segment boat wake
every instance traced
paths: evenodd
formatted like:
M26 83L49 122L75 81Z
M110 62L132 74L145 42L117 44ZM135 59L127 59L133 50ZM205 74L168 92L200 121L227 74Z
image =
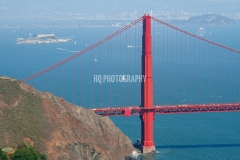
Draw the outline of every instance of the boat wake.
M57 48L57 50L63 51L65 53L76 53L80 51L71 50L62 48L61 48Z
M59 50L67 50L69 49L60 48L56 48Z
M72 50L68 51L68 52L73 53L76 53L80 51L72 51L74 50L70 51Z
M143 46L135 46L127 45L127 48L132 48L141 47Z

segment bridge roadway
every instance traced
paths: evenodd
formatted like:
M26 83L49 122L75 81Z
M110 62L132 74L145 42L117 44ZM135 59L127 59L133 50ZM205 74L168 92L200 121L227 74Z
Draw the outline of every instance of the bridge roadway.
M182 105L167 105L163 106L159 105L152 108L144 109L143 107L133 106L120 107L112 108L95 108L90 110L92 110L97 114L103 116L126 116L137 115L141 115L146 112L152 111L156 114L176 114L191 113L210 112L233 112L240 111L240 103L226 103L224 104L202 104Z

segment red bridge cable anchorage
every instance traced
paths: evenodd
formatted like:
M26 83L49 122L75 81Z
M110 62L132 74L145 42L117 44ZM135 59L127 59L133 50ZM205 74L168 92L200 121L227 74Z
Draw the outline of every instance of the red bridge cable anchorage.
M152 19L158 22L163 24L164 25L179 31L184 33L188 35L199 39L204 41L215 45L232 51L240 54L240 50L237 50L223 45L212 41L206 39L191 33L186 31L174 26L160 20L156 18L152 17Z
M106 41L116 36L122 32L128 29L139 22L143 20L142 19L146 16L143 16L141 17L135 21L131 23L123 28L119 30L107 37L94 44L79 52L59 62L47 68L32 75L22 80L23 83L29 81L29 80L39 76L40 75L53 69L69 61L90 50L100 45Z

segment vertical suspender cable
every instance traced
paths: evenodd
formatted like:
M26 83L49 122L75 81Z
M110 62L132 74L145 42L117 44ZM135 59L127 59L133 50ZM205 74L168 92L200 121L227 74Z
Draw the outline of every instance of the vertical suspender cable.
M119 50L119 43L118 45L119 41L118 42L119 34L116 38L116 59L115 60L117 61L116 65L117 63L116 67L117 73L121 73L119 71L120 66L119 63L119 53L118 48ZM119 98L119 94L118 96L119 92L116 90L119 88L115 87L115 92L113 93L117 94L116 97L116 104L119 105L120 104L119 101L120 103ZM118 84L120 88L120 83L118 83Z
M227 85L231 82L227 80L229 79L226 78L225 85L226 83L226 88L225 88L229 93L229 89L230 91L229 96L231 92L230 88L227 88L231 85ZM225 49L226 53L225 51L226 58L225 56L226 62L225 66L226 64L226 69L228 65L227 62L229 61L228 56L228 51L229 50ZM226 102L228 103L230 101L227 101L227 99L230 99L231 102L231 98L229 98L227 97ZM225 74L227 75L225 76L228 76L227 69Z
M220 83L220 87L221 85L220 92L220 98L219 96L220 100L220 103L223 103L222 98L223 86L224 86L223 82L222 78L223 80L223 73L221 68L220 73L220 78L221 76ZM220 59L220 66L224 66L222 65L223 63L222 55L223 53L223 48L221 48Z
M196 73L197 72L197 68L196 53L196 43L195 45L196 41L196 39L194 36L193 41L194 39L193 46L194 44L193 54L193 58L194 56L193 60L194 70L193 68L193 73ZM194 84L193 89L194 87L193 93L194 91L193 103L197 103L198 99L197 101L197 98L199 94L199 89L197 93L196 91L196 86L200 87L201 86L197 85L198 79L197 81L197 77L194 77ZM197 74L199 74L198 72Z
M230 85L230 94L231 100L230 98L231 102L234 102L234 84L233 86L234 82L234 77L233 79L234 75L233 75L231 79L230 77L230 83L229 81ZM232 51L228 51L228 54L230 59L229 64L231 64L230 68L232 68L232 67L234 63L233 62L233 58L231 52ZM231 75L231 70L230 73Z
M138 25L137 23L134 27L134 57L133 55L134 61L133 59L134 63L134 72L136 76L137 74L137 66L136 63L137 65L136 61L137 63L136 56L136 45L137 47L136 40L136 28ZM137 88L134 83L134 90L135 92L131 94L134 94L133 101L134 103L137 102L138 98L137 97Z
M207 68L206 63L207 57L206 46L206 42L203 41L202 43L203 45L202 56L203 54L202 59L202 63L200 63L199 64L199 69L201 69L201 68L201 64L204 66L202 68L204 68L202 71L203 77L203 81L199 83L203 83L202 84L203 89L201 93L202 97L202 101L205 103L207 103L205 96L205 92L207 91L207 87L205 83L204 82L206 81L207 77ZM200 54L199 56L201 56Z
M130 69L131 69L130 66L130 51L131 50L127 49L127 66L126 70L127 68L126 72L127 74L127 71L129 76L131 74ZM127 83L127 90L128 102L127 100L129 106L130 102L130 83ZM126 33L127 31L127 41L128 43L126 44L131 44L130 41L129 37L130 33L130 29L131 28L127 29Z
M200 78L202 78L201 75L202 77L201 70L201 55L202 57L201 52L201 42L202 41L198 40L198 73L200 76ZM197 86L199 87L198 92L198 103L202 103L201 98L202 92L201 79L198 79L198 83Z
M236 73L231 73L233 76L233 80L232 84L233 92L232 90L233 96L233 101L231 102L235 102L236 100L236 91L235 93L236 89L235 85L236 77ZM231 64L234 64L230 67L233 68L235 68L235 59L234 52L231 51L231 55L230 53L232 62ZM235 69L231 69L233 70Z
M239 77L238 82L240 82L240 70L239 72L240 68L240 53L238 53L238 58L239 56L238 61L238 66L239 64L238 69L238 79ZM237 101L238 102L240 102L240 84L239 87L238 91L239 97Z
M194 76L192 72L192 67L194 69L195 68L195 64L193 63L192 56L193 58L192 53L192 38L190 35L189 38L190 46L189 44L190 51L189 49L190 55L190 60L189 64L190 62L190 67L189 71L190 75L190 82L189 93L192 93L192 89L191 87L194 86L195 80L194 81ZM190 94L194 96L189 96L189 100L191 100L188 102L193 103L192 100L193 98L194 100L195 95L193 95L196 93Z
M160 53L161 52L160 49L160 35L162 35L162 33L160 33L160 24L161 23L157 22L158 32L157 49L157 56L158 60L157 62L158 66L157 64L158 68L157 66L158 71L156 77L157 75L157 82L155 82L157 85L158 86L154 85L157 87L158 87L156 94L159 95L158 97L157 95L157 104L162 104L162 102L161 98L159 96L161 96L162 98L161 94L163 93L160 91L164 89L162 89L163 87L159 84L162 84L160 83L164 81L163 80L162 78L164 77L161 77L162 66L159 64L163 63L161 62Z
M199 71L201 68L201 64L204 66L202 68L204 69L202 71L203 79L204 80L200 81L201 87L202 85L202 89L201 93L202 97L199 96L199 101L204 102L205 102L204 94L205 96L204 92L206 87L204 83L206 76L206 72L204 72L206 67L205 64L205 44L204 46L205 42L203 40L202 45L202 63L199 62ZM197 55L200 57L201 57L201 54Z
M74 82L75 76L75 60L73 60L71 65L72 65L71 75L72 73L71 78L71 83L69 87L71 87L71 99L72 103L76 103L74 101L74 88L75 80Z
M126 49L126 53L125 57L126 55L125 59L126 63L125 66L126 68L125 73L128 73L128 54L129 56L128 52L128 48L125 46L124 46ZM129 104L128 101L129 103L128 90L128 85L127 82L125 87L126 87L125 93L127 105ZM128 30L126 30L126 36L125 34L126 38L126 45L128 45Z
M217 65L216 69L217 67L216 75L216 103L220 103L218 101L218 94L219 96L218 89L218 83L219 85L218 80L218 79L222 77L220 77L218 76L219 72L218 73L219 68L218 67L219 67L218 63L219 59L218 56L219 58L219 54L218 50L219 52L219 47L217 47L216 50L217 51L216 56L217 61Z
M83 105L83 98L84 100L83 95L84 90L83 77L84 79L83 73L84 69L83 66L84 68L83 61L84 63L83 58L84 54L83 56L80 56L80 89L79 87L80 91L80 105Z
M211 86L210 88L211 85L210 86L211 81L210 76L211 76L210 71L209 69L207 71L207 76L209 77L208 80L209 78L208 87L208 93L204 94L210 96L211 92ZM208 55L207 59L208 67L207 68L211 68L210 67L210 62L209 64L210 60L210 49L209 45L211 44L207 43L207 55ZM207 101L212 102L210 100ZM209 90L210 89L210 92Z
M167 30L166 33L167 31L166 41L167 45L166 46L166 55L167 53L166 58L166 78L167 76L166 82L168 90L167 91L167 104L169 104L169 81L168 83L169 80L168 75L169 77L168 64L169 66L168 61L169 63L168 59L169 55L168 57L169 52L167 51L169 51L168 46L169 45L168 42L168 28L167 26Z
M92 108L94 100L93 102L94 95L93 97L93 84L91 79L93 75L93 49L91 49L90 52L90 70L92 70L88 73L90 73L89 79L90 78L89 82L90 84L90 97L89 95L90 99L90 107Z
M52 83L53 91L52 91L55 96L57 94L56 89L56 69L55 69L52 74L53 74Z
M110 76L110 50L109 39L107 42L107 48L108 52L107 50L108 58L107 57L108 62L108 64L107 67L108 65L107 69L108 67L107 71L108 69L107 76ZM108 77L107 79L107 87L108 85L107 92L108 96L106 97L108 97L108 101L106 102L108 102L108 106L110 106L110 83Z
M155 27L156 29L155 22L154 20L153 23L153 34L151 36L153 35L155 37L151 39L154 39L154 42L151 44L153 44L152 51L153 59L152 57L152 62L153 66L151 67L156 68L154 66L156 63L156 57L155 59L156 55L156 48L155 50L156 44L156 32ZM154 69L152 75L153 73L153 77L154 77L157 75L155 74L154 73L155 70ZM154 95L156 94L153 94L153 105L154 103L154 98L155 100L154 96L155 97ZM154 93L155 89L153 86L153 93Z
M162 76L164 80L163 83L165 83L161 85L164 85L164 90L166 88L165 85L166 87L165 81L166 83L166 77L165 79L166 74L165 69L165 65L164 67L165 63L164 64L165 60L165 51L164 53L165 49L164 51L165 45L165 36L164 29L164 25L162 25L163 28L162 33L163 37L162 35L162 42L163 40L162 45L162 51L163 59L162 57L163 61L162 63L163 65L162 69L163 67L163 75ZM165 96L166 92L163 93L164 95ZM164 103L167 104L167 102ZM165 97L164 98L165 101Z
M99 45L99 57L98 62L100 62L98 66L99 70L99 73L102 77L103 75L104 73L105 75L105 67L104 63L102 59L103 54L102 52L102 48L101 46L103 45ZM105 105L104 104L104 100L103 97L107 97L105 96L104 95L104 91L106 94L106 89L103 83L101 81L101 86L98 88L100 88L99 93L99 101L101 102L101 106ZM105 58L106 56L106 52L104 56Z
M213 71L212 76L214 76L212 79L213 81L213 85L211 86L214 86L210 89L212 89L212 103L214 103L214 94L215 84L214 83L215 74ZM213 68L214 71L214 61L213 63L214 55L213 44L211 44L212 52L211 56L212 54L212 61L211 59ZM211 74L209 75L211 76ZM212 77L210 77L210 78L211 78Z
M174 101L174 95L173 97L175 90L174 85L173 81L174 82L173 78L174 76L173 63L175 62L173 62L174 58L173 52L174 54L173 49L174 42L173 37L174 37L173 34L173 28L171 28L172 32L171 35L172 33L172 39L171 37L172 41L172 45L171 43L172 47L171 52L172 52L171 55L172 57L171 59L172 63L171 61L172 64L170 66L172 67L172 71L171 75L172 73L171 77L173 77L168 81L172 81L171 82L170 84L172 85L170 85L171 89L170 99L170 103L174 103L173 99Z
M181 41L180 39L181 45L180 43L181 48L180 55L180 63L178 64L182 65L180 67L182 71L183 68L183 64L182 66L183 62L183 54L182 56L183 52L182 54L183 50L183 44L182 31L181 34L181 38L180 36ZM181 78L181 83L180 94L180 98L182 104L183 101L183 91L184 79L182 75Z
M44 89L43 89L45 93L47 91L46 82L46 72L43 77L44 79Z
M61 84L62 92L62 96L61 96L63 99L64 95L64 65L62 65L62 77L61 75L62 79L62 86Z
M109 75L113 75L112 69L113 70L114 69L112 63L112 53L113 55L112 50L112 38L108 41L110 41L110 72L111 74ZM110 99L110 105L112 106L116 103L112 103L114 102L114 97L116 96L113 96L113 91L112 93L113 88L113 84L111 82L110 85L110 96L111 94Z
M177 71L178 65L178 33L176 29L175 31L175 40L176 44L174 45L176 45L175 50L175 64L176 62L175 67L176 71ZM176 85L175 91L176 103L180 104L179 103L178 98L179 91L178 93L178 86L179 88L178 84L181 84L178 82L180 81L176 82L175 87ZM176 73L175 78L176 76L175 81L180 80L176 77L178 76Z
M187 53L186 46L186 34L184 34L185 38L185 43L184 41L185 49L185 54L184 52L185 59L185 63L184 61L185 67L185 73L187 73L187 69L186 60L186 51ZM188 92L186 91L188 90L185 90L185 94L186 93L184 98L185 98L184 102L186 103L187 99L187 97L186 97ZM187 75L185 78L185 84L184 88L186 89L187 86Z
M138 58L140 67L139 68L139 72L141 75L142 71L142 36L143 30L142 25L141 23L139 27L141 29L138 30L139 40L139 46L141 46L141 48L139 48L138 52L139 54L138 55L139 57ZM141 83L139 83L139 91L140 95L139 93L140 102L139 102L141 105Z
M98 86L97 84L98 87L97 88L98 92L97 90L97 94L96 97L97 95L97 100L98 104L102 107L102 96L101 98L102 92L102 84L99 84L102 82L97 82ZM98 56L97 56L98 58L97 65L96 64L97 68L98 73L97 71L97 76L101 76L102 72L103 71L99 68L102 66L103 68L103 63L101 66L102 61L101 63L100 58L102 56L100 52L100 46L98 46Z
M122 38L122 33L120 33L120 42L119 40L120 48L120 54L119 52L120 58L119 57L120 62L120 66L119 69L120 67L123 68L124 64L123 66L122 53L122 40L121 36ZM124 102L123 95L123 86L122 88L123 83L120 83L121 86L119 90L120 90L121 102Z

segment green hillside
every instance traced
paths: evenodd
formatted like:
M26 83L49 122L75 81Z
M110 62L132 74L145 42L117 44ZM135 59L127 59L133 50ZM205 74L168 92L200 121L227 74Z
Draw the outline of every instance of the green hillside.
M23 90L20 86L20 82L15 80L0 79L0 138L0 147L9 147L9 145L13 146L17 146L19 144L23 142L24 137L29 137L33 141L35 146L39 149L43 151L44 150L43 141L42 137L46 137L45 126L46 122L43 113L43 108L41 107L41 103L42 99L38 96Z

